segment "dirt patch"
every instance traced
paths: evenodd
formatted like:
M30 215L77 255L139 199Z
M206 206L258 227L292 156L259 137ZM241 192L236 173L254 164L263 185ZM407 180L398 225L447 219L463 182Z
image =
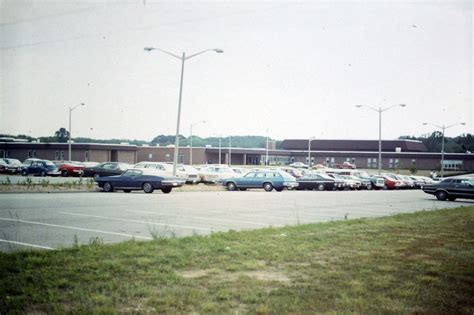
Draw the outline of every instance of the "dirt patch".
M188 279L192 279L205 277L212 273L214 271L209 269L208 270L204 269L200 270L192 270L180 272L179 275L184 278Z
M262 281L271 281L288 282L292 281L287 276L279 272L273 271L266 271L260 270L258 271L251 271L242 273L242 274L255 279Z

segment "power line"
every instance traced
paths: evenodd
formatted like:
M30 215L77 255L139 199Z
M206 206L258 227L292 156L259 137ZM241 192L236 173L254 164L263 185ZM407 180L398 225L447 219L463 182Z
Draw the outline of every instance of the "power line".
M7 46L0 47L0 50L8 50L25 47L29 47L41 45L46 44L51 44L64 42L84 39L106 37L111 36L118 33L123 34L123 32L130 32L144 30L154 29L167 26L184 24L198 22L202 22L210 20L233 16L243 15L261 11L263 10L267 11L277 9L293 5L288 3L286 4L277 6L267 7L261 9L247 10L242 10L238 12L213 16L193 18L174 22L163 23L159 25L152 26L148 26L136 28L131 28L120 30L104 35L80 35L71 37L52 40L48 40L22 44Z

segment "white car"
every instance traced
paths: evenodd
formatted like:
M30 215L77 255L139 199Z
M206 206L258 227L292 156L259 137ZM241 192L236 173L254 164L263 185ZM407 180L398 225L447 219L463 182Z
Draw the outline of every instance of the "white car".
M234 172L228 165L222 164L218 164L214 165L203 165L198 168L199 175L202 182L212 183L216 183L229 178L236 177L240 177L243 175Z
M197 170L193 167L185 165L177 165L176 177L183 179L188 183L198 183L200 179L199 178ZM173 172L173 165L168 163L160 162L148 162L144 161L136 164L133 168L140 168L155 169L163 174L163 175L172 176Z
M200 182L200 179L199 174L197 169L191 166L187 165L178 165L177 170L177 176L185 179L186 183L195 184Z

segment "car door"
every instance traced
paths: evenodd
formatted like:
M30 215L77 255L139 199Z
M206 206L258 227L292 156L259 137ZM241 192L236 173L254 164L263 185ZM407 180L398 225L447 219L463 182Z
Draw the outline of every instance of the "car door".
M297 180L298 182L298 186L297 188L302 190L309 189L313 189L313 179L311 175L306 175L301 177Z
M126 171L121 175L116 177L115 176L114 183L115 183L114 187L118 188L122 188L135 189L142 187L141 186L140 182L138 180L143 171L135 169L130 169Z
M111 176L116 175L115 169L116 171L117 165L114 163L105 163L104 165L103 163L101 170L98 172L100 176Z
M40 172L41 167L41 163L37 161L35 161L31 163L31 164L28 168L28 172L29 174L38 175Z
M244 188L248 188L252 187L252 183L255 177L256 173L254 172L250 172L238 179L236 179L237 185L239 187Z
M458 179L460 180L456 180L454 184L455 188L454 187L456 197L474 199L474 178L473 180L463 179Z

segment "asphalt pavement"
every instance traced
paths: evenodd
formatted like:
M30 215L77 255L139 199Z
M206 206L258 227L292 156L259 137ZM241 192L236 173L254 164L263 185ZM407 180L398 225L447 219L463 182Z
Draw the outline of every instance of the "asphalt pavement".
M87 244L97 239L107 244L132 239L148 241L155 237L186 236L197 234L207 234L220 231L252 229L367 217L380 217L399 213L474 205L472 201L441 202L419 190L412 191L343 191L327 192L305 191L287 191L279 192L249 191L173 192L169 194L158 192L147 194L140 192L125 193L121 192L109 193L98 192L92 193L0 194L0 250L4 252L35 249L57 249L71 246L76 242L80 244Z

